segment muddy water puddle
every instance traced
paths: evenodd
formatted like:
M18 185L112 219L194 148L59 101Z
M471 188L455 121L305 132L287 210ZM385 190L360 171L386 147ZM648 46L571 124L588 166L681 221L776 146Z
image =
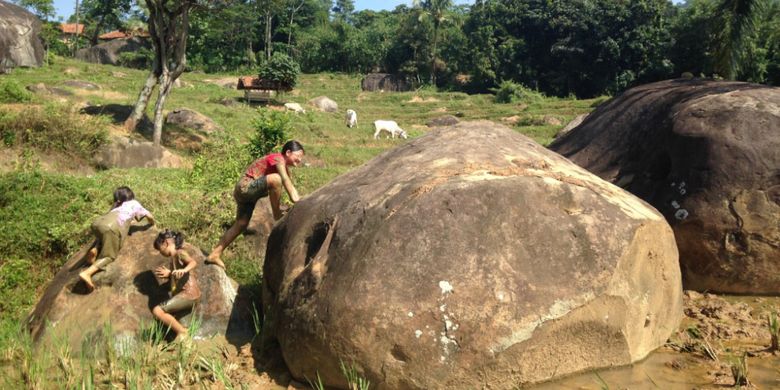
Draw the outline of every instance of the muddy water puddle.
M730 376L716 376L712 374L718 371L716 362L706 361L690 354L683 354L669 350L662 350L651 353L648 358L632 365L583 373L555 381L532 387L533 390L574 389L662 389L677 390L731 388L733 383ZM780 355L769 358L748 357L748 378L757 389L780 389Z
M731 368L739 356L746 354L747 364L747 378L756 389L780 389L780 353L773 354L766 351L770 341L766 318L771 311L780 312L780 297L735 296L703 294L688 291L685 295L684 317L678 331L671 336L667 345L653 352L645 359L632 365L585 372L529 388L542 390L561 389L666 389L675 390L735 388Z

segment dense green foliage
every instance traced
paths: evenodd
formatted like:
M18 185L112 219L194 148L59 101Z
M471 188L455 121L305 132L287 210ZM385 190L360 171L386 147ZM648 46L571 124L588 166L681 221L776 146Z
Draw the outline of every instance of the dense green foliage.
M258 117L252 121L255 131L250 140L249 147L249 153L254 158L258 158L263 156L282 146L287 141L291 126L290 118L286 113L275 111L265 111L261 110Z
M439 86L470 91L486 91L498 87L502 80L509 80L550 95L586 97L617 93L630 86L678 76L685 71L709 77L720 76L761 83L778 84L778 0L692 0L679 4L661 0L614 1L602 0L551 1L543 0L476 0L472 6L453 6L447 1L422 1L411 7L402 5L391 11L352 11L352 3L311 0L291 0L274 11L270 46L276 51L285 51L300 63L304 72L340 71L361 73L379 71L402 74L416 84L433 83ZM261 32L265 22L256 17L249 23L253 1L233 3L231 16L203 16L194 23L212 22L216 28L192 30L196 42L214 42L189 50L198 53L210 51L217 54L209 56L222 66L206 65L205 69L234 69L252 63L257 52L268 43ZM223 48L219 43L229 29L232 42ZM723 10L736 3L741 3L732 13ZM724 26L743 26L735 30L724 31ZM748 24L739 15L751 16ZM748 12L741 12L749 2ZM240 29L240 25L257 27Z
M107 142L108 134L105 128L106 122L103 118L83 118L79 115L57 105L46 105L42 107L32 106L18 112L11 112L0 109L0 134L4 143L8 146L22 145L34 147L43 151L56 151L85 158L90 158L98 148Z
M354 1L310 0L245 0L225 2L203 2L211 6L197 7L191 16L187 53L189 68L211 72L224 71L251 72L262 60L273 60L273 53L286 53L307 73L330 71L356 73L377 71L401 74L417 85L429 84L472 92L485 92L497 87L505 79L550 95L587 97L616 93L634 85L678 76L684 72L707 77L720 77L776 85L780 85L780 0L689 0L676 4L667 0L476 0L470 5L453 5L452 1L436 0L414 1L413 6L401 5L390 11L355 10ZM130 8L131 0L91 1L82 2L82 19L90 36L117 28L131 29L145 21L144 7ZM27 0L29 8L45 13L50 0ZM124 63L137 65L147 58L123 58ZM52 38L46 40L58 54L63 50Z
M14 103L29 102L32 98L32 94L26 90L16 82L11 80L4 80L0 82L0 103Z
M262 79L270 80L279 82L287 86L292 87L296 85L298 76L300 73L300 66L292 58L285 54L277 52L273 54L270 60L263 62L260 68L259 74Z

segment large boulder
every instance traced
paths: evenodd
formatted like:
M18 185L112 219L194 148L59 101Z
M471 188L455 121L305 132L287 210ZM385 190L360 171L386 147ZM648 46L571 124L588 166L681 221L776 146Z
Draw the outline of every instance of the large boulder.
M80 350L84 344L105 336L104 330L109 323L116 343L138 340L137 335L155 321L150 309L167 298L165 285L160 285L153 274L152 269L170 262L152 247L158 231L153 228L136 232L127 237L117 259L106 267L106 271L95 274L94 279L97 289L86 295L83 283L79 281L78 273L83 270L86 247L81 250L64 264L47 287L28 319L27 326L33 337L38 343L53 345L63 338L74 351ZM194 272L202 295L193 313L182 313L181 320L185 325L190 323L195 315L201 320L195 337L204 337L218 334L241 337L250 331L251 323L246 299L237 299L237 284L227 276L222 268L204 264L205 259L200 250L186 243L184 249L199 263Z
M319 96L309 101L309 104L324 112L329 112L333 113L338 111L338 104L331 99L325 96Z
M147 39L136 37L131 38L115 39L87 48L79 49L76 53L76 58L83 61L102 64L119 65L120 54L125 53L137 53L144 49L151 50L151 45Z
M276 339L292 375L299 380L320 376L326 385L347 388L338 363L350 365L379 389L513 388L584 370L636 362L664 343L682 317L681 280L673 232L660 214L640 199L602 180L504 126L481 120L440 128L385 153L335 180L300 201L271 231L264 266L263 298L268 336Z
M41 22L37 17L23 8L5 1L0 1L0 70L8 68L21 67L37 67L43 64L44 49L40 40Z
M671 80L633 88L601 106L578 127L554 142L550 148L597 175L622 187L642 198L661 211L673 227L678 244L684 285L687 289L740 294L780 294L780 89L746 83L697 80Z
M174 125L184 129L194 130L195 131L206 135L210 135L216 131L222 130L220 126L215 123L212 119L196 111L186 108L177 108L167 114L165 118L165 124Z
M94 158L97 165L103 168L133 168L137 167L152 168L178 168L187 167L188 163L182 158L172 153L162 146L157 146L148 141L141 141L124 137L117 136L112 138L112 142L106 145L99 150Z
M379 73L369 73L361 80L361 89L364 91L382 91L395 92L412 91L412 85L404 77L391 74Z

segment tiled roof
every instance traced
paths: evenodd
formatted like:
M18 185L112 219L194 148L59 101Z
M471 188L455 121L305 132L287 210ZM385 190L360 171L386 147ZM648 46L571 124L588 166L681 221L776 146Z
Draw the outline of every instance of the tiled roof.
M76 23L66 24L64 23L59 26L60 30L64 33L71 34L83 34L84 28L84 24L74 24Z
M110 32L99 35L98 38L101 39L108 40L122 38L127 38L130 36L129 35L121 31L116 30Z

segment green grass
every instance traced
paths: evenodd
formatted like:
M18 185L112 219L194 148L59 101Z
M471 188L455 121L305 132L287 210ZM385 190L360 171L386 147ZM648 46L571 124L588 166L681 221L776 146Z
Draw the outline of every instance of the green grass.
M78 361L66 351L57 352L62 356L33 358L19 333L20 323L60 265L92 238L88 228L92 220L109 209L113 188L125 184L133 189L139 201L154 213L161 227L184 231L187 241L208 251L234 219L233 184L251 158L246 145L255 132L253 122L266 107L239 103L228 107L218 103L224 99L237 100L242 92L217 86L207 80L234 76L187 72L182 78L189 86L173 90L166 104L167 111L186 106L212 118L221 128L200 151L177 150L194 164L192 169L113 169L86 175L47 171L34 161L39 152L56 153L86 160L121 125L108 115L86 116L71 108L83 104L132 106L146 76L145 71L79 62L56 57L50 66L36 69L16 69L4 78L3 90L11 104L0 104L1 148L24 148L25 163L0 175L0 299L0 370L6 371L14 359L23 359L12 387L34 385L42 372L59 371L65 387L99 388L108 368L125 374L124 386L144 388L152 384L189 383L193 381L167 370L158 382L149 372L148 363L135 364L118 358L114 363ZM292 171L296 186L302 195L313 192L337 176L406 141L372 138L374 119L393 119L414 138L427 132L426 121L445 114L457 115L463 120L485 119L501 122L502 118L516 116L521 119L513 129L547 145L562 126L547 125L540 119L551 115L565 124L579 114L590 112L601 99L579 100L539 97L496 105L493 95L469 95L458 92L437 92L429 88L403 93L361 92L359 75L325 74L301 75L296 90L278 98L278 102L299 102L309 111L303 115L291 115L289 137L301 141L307 150L306 166ZM263 259L242 236L223 255L231 277L259 292ZM189 358L187 367L200 367L192 372L208 371L210 380L232 387L217 357ZM39 83L70 91L74 95L61 98L27 93L22 87ZM339 114L317 112L306 102L324 94L339 103ZM81 91L62 85L67 80L84 80L103 87L97 91ZM343 112L350 107L358 112L358 128L345 127ZM157 353L150 349L137 358L146 363ZM152 117L153 101L146 114ZM145 137L134 132L135 139Z

